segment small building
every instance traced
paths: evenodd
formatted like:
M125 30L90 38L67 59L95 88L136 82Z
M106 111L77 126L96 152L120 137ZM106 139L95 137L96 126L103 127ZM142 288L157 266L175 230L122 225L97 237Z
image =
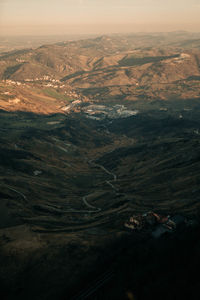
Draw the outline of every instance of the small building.
M171 231L167 226L160 225L158 226L157 226L155 230L152 232L152 236L155 238L159 238L160 237L164 234L168 232L172 232Z
M129 222L126 222L124 225L125 227L129 229L134 230L136 229L133 223Z
M172 217L169 219L173 222L174 222L175 225L178 226L185 223L185 218L183 216L179 215L176 215Z

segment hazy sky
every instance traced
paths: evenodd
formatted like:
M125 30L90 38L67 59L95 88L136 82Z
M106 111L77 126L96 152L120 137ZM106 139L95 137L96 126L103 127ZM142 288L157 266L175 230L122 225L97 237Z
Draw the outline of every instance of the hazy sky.
M184 30L200 31L200 0L0 0L0 34L7 34L11 35L22 34L38 34L42 35L48 34L101 33L130 31L161 31Z

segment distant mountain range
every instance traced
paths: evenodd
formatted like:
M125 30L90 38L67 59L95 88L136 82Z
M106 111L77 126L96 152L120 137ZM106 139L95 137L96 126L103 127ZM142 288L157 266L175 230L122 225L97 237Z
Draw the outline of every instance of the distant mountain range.
M43 81L49 79L55 79L69 85L74 88L79 89L87 96L91 95L100 99L110 97L119 97L129 100L134 100L141 96L141 88L142 90L142 97L154 97L158 90L162 98L174 96L186 98L199 96L199 88L197 88L200 78L200 35L183 32L173 32L175 33L157 34L143 34L103 36L97 38L66 42L42 46L36 49L28 49L9 52L1 54L0 59L0 79L20 81ZM182 85L177 94L177 88L172 86L178 82ZM162 92L164 87L165 97Z

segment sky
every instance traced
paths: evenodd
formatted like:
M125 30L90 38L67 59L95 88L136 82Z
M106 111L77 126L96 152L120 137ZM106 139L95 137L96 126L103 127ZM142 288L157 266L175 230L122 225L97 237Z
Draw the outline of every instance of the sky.
M0 35L43 35L66 34L96 34L120 32L159 31L172 31L177 30L200 31L200 0L0 0Z

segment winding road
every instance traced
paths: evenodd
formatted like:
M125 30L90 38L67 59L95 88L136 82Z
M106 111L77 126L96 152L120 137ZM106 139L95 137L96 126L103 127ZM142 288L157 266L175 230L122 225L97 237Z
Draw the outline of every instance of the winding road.
M94 212L92 213L97 212L98 212L102 210L101 208L94 207L94 206L88 203L86 197L88 196L84 196L82 199L85 205L89 208L93 209L95 209L89 212Z
M115 273L114 272L111 268L110 270L105 271L104 273L91 283L89 287L82 290L80 292L70 299L71 300L81 300L88 299L88 297L90 297L95 294L96 291L100 288L113 277Z
M10 186L6 185L5 186L5 187L12 191L13 191L18 194L24 199L22 200L26 200L27 202L27 197L21 192L17 190Z
M64 210L60 210L60 212L65 213L97 213L101 211L102 211L102 209L94 206L89 203L88 203L87 199L88 195L86 195L82 197L82 200L85 206L87 206L88 210L82 210L72 209ZM106 180L105 183L109 185L113 190L117 195L117 193L118 189L114 186L112 182L116 182L117 180L117 175L111 172L103 166L99 164L95 163L91 160L87 160L89 164L97 168L98 168L102 169L105 173L113 177L113 179L111 180ZM23 193L8 185L5 185L5 187L21 196L23 199L23 200L27 201L27 198ZM56 210L59 211L59 209Z
M109 185L114 191L115 193L119 190L112 184L112 182L116 182L117 180L117 175L111 172L103 166L99 164L95 163L91 160L88 160L88 163L93 166L101 169L106 173L109 175L111 175L113 178L113 180L106 180L105 183ZM83 203L89 208L94 210L86 211L89 213L94 213L99 212L103 209L92 206L94 205L89 204L87 200L87 196L83 196L82 199Z
M104 285L112 279L115 274L113 270L109 269L106 271L97 278L87 287L79 292L75 296L70 299L72 300L82 300L87 299L93 295ZM83 203L90 209L88 210L78 210L72 209L63 211L61 212L72 213L97 213L101 211L103 209L94 206L88 203L87 198L87 196L83 196L82 199ZM114 178L111 180L106 180L105 183L109 185L113 190L116 194L117 190L117 188L111 183L117 181L117 175L111 172L103 166L99 164L94 163L91 161L87 161L95 167L97 167L103 170L107 174L112 176ZM5 185L5 187L21 196L23 200L27 201L27 197L21 192L8 185Z

